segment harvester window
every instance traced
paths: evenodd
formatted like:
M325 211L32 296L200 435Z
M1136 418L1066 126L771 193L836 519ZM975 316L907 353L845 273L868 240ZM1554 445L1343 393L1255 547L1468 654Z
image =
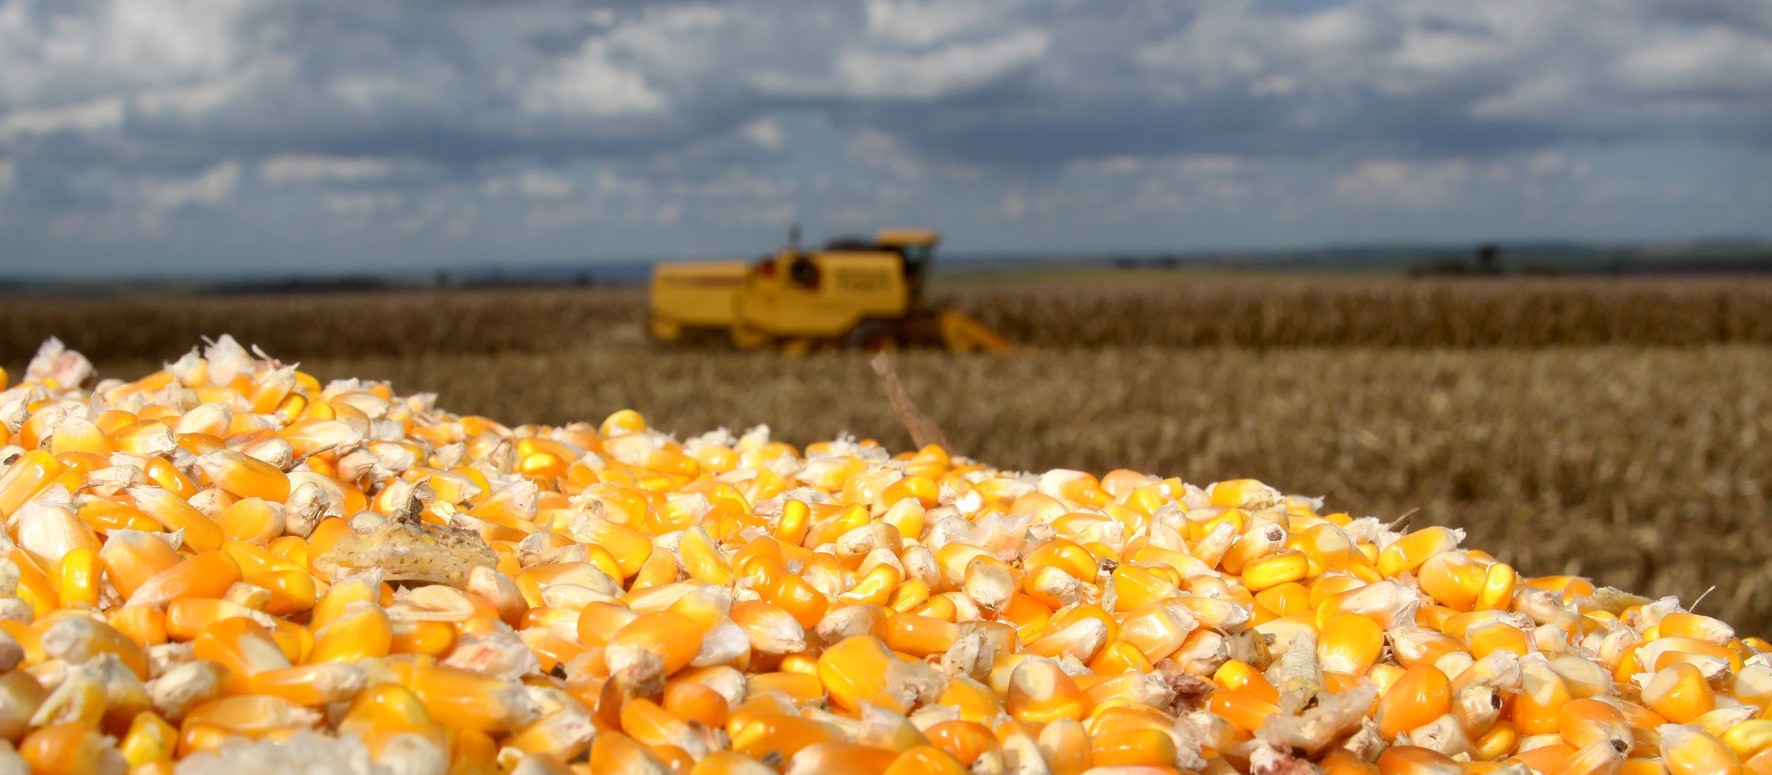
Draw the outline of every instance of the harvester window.
M906 286L910 297L913 302L921 298L925 270L932 256L933 246L926 244L906 244L898 248L903 260L903 270Z
M906 263L907 273L914 274L919 272L930 256L931 248L927 245L911 244L902 246L900 250Z
M818 267L808 256L802 255L794 258L789 267L789 278L795 283L807 288L817 288L821 275Z

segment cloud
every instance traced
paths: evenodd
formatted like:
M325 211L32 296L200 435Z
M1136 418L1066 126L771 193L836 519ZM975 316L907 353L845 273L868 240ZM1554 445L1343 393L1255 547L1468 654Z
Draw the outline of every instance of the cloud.
M1348 198L1366 205L1382 204L1409 210L1430 209L1452 198L1469 177L1469 166L1461 160L1428 164L1412 164L1395 160L1371 160L1362 163L1336 179L1332 189L1335 196Z
M1042 31L1024 30L985 41L953 45L936 52L883 52L863 49L841 53L836 64L837 94L859 100L933 100L957 96L997 82L1017 72L1027 70L1046 55L1050 47L1050 36Z
M1609 74L1623 89L1647 95L1738 95L1750 97L1772 89L1772 39L1728 29L1712 28L1695 35L1661 39L1625 54L1613 66Z
M1528 220L1496 185L1539 185L1538 204L1577 203L1599 190L1628 205L1657 190L1722 191L1741 204L1636 220L1659 229L1766 229L1753 216L1772 146L1772 7L1759 0L1329 0L1283 3L1032 0L758 0L573 3L527 0L497 5L411 0L363 4L229 0L0 0L0 154L9 186L0 220L0 256L11 246L66 244L101 254L192 255L223 212L251 239L325 251L341 260L425 250L439 257L721 248L739 237L770 240L783 217L830 221L976 219L978 240L1049 242L1027 225L1085 239L1115 221L1110 238L1185 243L1243 223L1249 240L1270 239L1274 222L1299 239L1331 235L1357 217L1490 210L1493 228ZM484 235L418 245L425 223ZM144 240L131 228L144 213L181 240ZM392 212L416 225L398 240L374 230ZM1168 212L1218 217L1188 226Z
M571 181L557 176L537 171L526 171L515 176L496 178L487 181L482 188L488 194L495 197L519 196L534 199L560 199L568 197L574 192L575 186Z
M1012 4L1003 0L947 0L943 2L933 2L910 0L869 0L863 5L868 36L880 42L911 48L926 48L993 28L998 21L1011 12Z
M344 182L374 180L387 177L395 170L396 164L391 160L379 158L345 157L299 154L285 154L269 158L259 164L258 173L263 180L276 185L330 181Z
M10 111L0 119L0 138L18 138L65 133L98 133L115 131L122 126L125 107L123 101L115 97L106 97L72 105L45 107L28 107Z
M607 42L598 38L586 41L576 54L561 61L549 72L529 85L522 99L523 108L536 114L581 117L617 117L629 115L660 115L670 105L667 97L646 81L643 73L610 62L611 51Z
M786 138L780 126L776 122L766 119L759 119L748 122L739 128L740 134L760 149L768 151L780 151L786 146Z
M334 214L358 216L398 210L404 203L404 197L397 193L389 192L368 192L364 193L333 194L326 198L326 208Z
M241 164L231 160L216 165L189 179L148 181L143 184L142 195L152 209L168 210L191 206L213 206L221 203L238 190L241 174Z

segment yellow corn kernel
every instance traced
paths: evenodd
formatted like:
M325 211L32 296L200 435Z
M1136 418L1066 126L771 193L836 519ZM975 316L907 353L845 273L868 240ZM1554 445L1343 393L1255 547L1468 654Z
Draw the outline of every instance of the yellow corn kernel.
M133 641L145 647L150 647L166 643L169 639L165 610L156 607L146 606L123 606L112 610L106 620L114 627Z
M1421 747L1405 745L1396 745L1388 748L1377 758L1377 771L1384 774L1395 773L1411 775L1437 775L1464 772L1464 768L1455 760L1437 751Z
M1697 727L1679 724L1665 724L1658 729L1662 742L1662 757L1668 771L1673 775L1698 775L1702 773L1712 773L1722 775L1741 772L1740 760L1724 742Z
M1090 739L1090 759L1093 766L1100 767L1129 766L1169 766L1176 758L1176 746L1172 736L1162 731L1153 729L1144 729L1100 735Z
M962 775L968 771L949 753L936 746L926 744L909 748L899 754L886 769L882 771L882 775Z
M1005 703L1007 711L1019 721L1034 723L1047 723L1060 719L1082 719L1094 703L1057 664L1045 659L1026 659L1017 666L1011 676Z
M86 725L75 723L61 723L41 727L27 735L18 745L18 753L30 767L33 773L77 773L122 771L128 763L113 745L108 743L102 733Z
M1566 703L1558 712L1558 732L1570 746L1580 749L1597 742L1602 742L1622 753L1628 753L1632 739L1629 723L1618 709L1603 701L1590 698L1580 698Z
M7 468L4 475L0 475L0 517L10 516L63 472L63 467L48 450L33 449L24 453Z
M1642 703L1675 724L1683 724L1711 711L1716 705L1715 694L1699 669L1691 664L1677 663L1656 671L1642 691Z
M1755 718L1736 724L1722 734L1721 739L1738 758L1745 762L1768 749L1772 749L1772 719Z
M97 551L93 548L81 547L69 551L60 561L56 589L61 605L65 607L97 607L101 590L102 565Z
M1252 732L1260 727L1264 719L1279 711L1276 705L1251 692L1225 689L1213 693L1207 706L1210 711L1244 732Z
M286 528L285 510L283 505L254 497L238 500L215 517L215 521L230 539L262 545L283 535Z
M211 519L188 503L187 496L159 487L138 486L130 488L128 492L135 506L142 512L162 525L167 532L183 530L184 543L200 553L220 549L227 536L224 530Z
M129 604L150 605L163 605L181 598L221 598L241 577L239 565L226 553L219 551L202 551L154 575L141 584L128 599Z
M1478 759L1490 761L1498 760L1515 750L1518 740L1517 730L1511 722L1501 721L1474 741L1474 750Z
M129 766L136 767L156 761L169 761L175 756L178 739L178 730L152 711L145 711L137 714L118 747Z
M248 679L247 686L253 694L271 695L303 706L318 707L352 700L367 684L367 675L362 668L350 664L329 663L325 664L306 664L257 672Z
M282 570L245 574L243 582L267 590L271 595L264 607L265 612L275 616L288 616L304 612L314 607L317 601L318 589L313 577L302 570Z
M693 620L681 614L668 611L657 611L639 615L613 634L604 648L604 657L612 673L618 673L631 667L661 676L667 676L687 666L700 651L703 636ZM580 632L582 636L583 628L581 616Z
M1321 668L1326 671L1358 675L1366 673L1377 660L1384 648L1384 632L1370 617L1352 613L1339 613L1330 617L1319 638L1317 647Z
M1482 588L1478 595L1476 610L1503 610L1511 604L1518 579L1517 573L1512 567L1504 563L1494 563L1486 569Z
M308 660L314 663L352 662L388 656L393 638L393 626L385 610L374 602L360 601L349 605L316 634L313 651Z
M1377 560L1378 570L1387 578L1394 578L1403 573L1415 571L1434 555L1455 550L1462 537L1462 532L1444 527L1434 526L1407 534L1393 542L1380 553Z
M1241 571L1244 585L1252 591L1261 591L1283 584L1299 581L1308 575L1308 560L1303 552L1294 550L1264 557L1246 564Z
M231 618L210 625L193 641L194 653L198 659L214 661L227 670L226 683L237 691L244 691L250 678L260 672L291 667L291 662L270 632L252 620L244 618Z
M1129 612L1122 621L1120 627L1120 639L1138 649L1146 659L1155 662L1167 657L1182 645L1191 629L1191 620L1184 614L1164 604L1151 604Z
M138 589L156 575L182 562L180 556L167 542L157 535L135 531L120 531L108 537L99 554L107 576L126 600L131 599Z
M1709 643L1719 646L1727 646L1735 636L1733 628L1720 620L1707 616L1685 612L1673 612L1663 617L1658 624L1660 637L1684 637Z
M524 691L522 686L464 670L440 666L414 669L409 682L410 690L423 704L427 712L440 724L492 733L516 731L538 719L541 709Z
M908 709L902 703L888 694L889 674L897 662L897 658L883 641L872 636L862 635L845 639L827 648L818 660L818 675L832 701L845 708L858 711L862 702L871 702L901 713Z
M1386 739L1393 739L1398 735L1434 720L1450 710L1450 694L1449 681L1439 669L1430 664L1419 664L1408 670L1380 696L1376 715L1379 731Z

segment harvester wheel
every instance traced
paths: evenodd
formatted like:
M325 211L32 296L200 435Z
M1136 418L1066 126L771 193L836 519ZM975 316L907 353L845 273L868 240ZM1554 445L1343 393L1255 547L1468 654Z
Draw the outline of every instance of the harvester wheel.
M847 339L846 350L866 352L897 351L902 345L900 333L892 323L881 320L864 320L852 329Z

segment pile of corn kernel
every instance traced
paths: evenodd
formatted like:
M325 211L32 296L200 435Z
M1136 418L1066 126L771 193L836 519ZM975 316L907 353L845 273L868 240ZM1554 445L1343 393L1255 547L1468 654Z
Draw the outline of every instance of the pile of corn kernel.
M1699 773L1772 772L1772 645L1709 617L1570 577L1524 578L1442 526L1404 533L1244 479L1197 486L1133 472L1014 474L930 448L892 456L872 442L841 439L796 450L760 429L674 440L624 409L596 425L514 427L435 409L431 395L396 396L387 384L347 380L326 384L224 337L139 381L97 381L87 360L51 340L0 401L0 674L0 772L65 773L891 773Z

